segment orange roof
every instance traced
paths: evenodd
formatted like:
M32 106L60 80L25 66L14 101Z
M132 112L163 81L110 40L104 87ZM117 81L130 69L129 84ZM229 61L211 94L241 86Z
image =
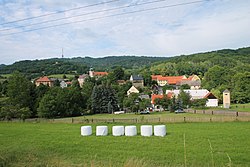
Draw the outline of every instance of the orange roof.
M158 77L158 80L164 80L168 82L168 84L172 85L170 84L176 84L176 83L181 81L181 80L185 79L185 76L168 76L166 77Z
M162 98L163 98L163 95L152 94L154 95L151 96L152 104L155 104L155 99Z
M40 77L40 78L35 81L37 82L53 82L46 76L42 77Z
M95 75L100 76L104 76L109 74L106 72L94 72L94 76L97 76Z
M172 98L174 94L173 92L168 92L167 96L168 98Z
M151 97L152 101L152 105L153 104L155 103L155 99L159 98L163 98L165 96L168 98L172 98L173 94L172 92L168 92L168 94L164 95L153 94Z
M186 79L188 80L192 80L194 76L192 76L194 75L190 76Z
M151 75L152 80L157 80L158 77L162 77L162 75Z

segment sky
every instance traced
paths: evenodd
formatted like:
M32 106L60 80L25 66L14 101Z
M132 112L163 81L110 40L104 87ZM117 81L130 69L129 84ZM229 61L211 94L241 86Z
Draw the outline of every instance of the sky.
M65 58L79 57L91 56L89 57L97 57L130 55L143 56L157 56L166 57L210 51L222 49L235 49L250 46L250 0L163 0L156 2L151 2L155 0L70 0L0 0L0 64L11 64L17 61L54 58L60 58L62 54L62 47ZM36 17L38 17L21 21L16 21L22 19ZM40 28L52 26L52 28L40 29ZM45 22L56 19L58 21ZM73 17L77 15L82 15L78 17Z

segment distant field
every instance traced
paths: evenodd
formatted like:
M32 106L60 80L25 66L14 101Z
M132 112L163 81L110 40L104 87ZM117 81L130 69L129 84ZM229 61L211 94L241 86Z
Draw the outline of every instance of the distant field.
M250 112L250 103L245 103L247 104L231 104L230 109L224 109L222 106L222 105L218 107L211 107L202 109L196 108L199 110L220 110L231 111L246 112Z
M242 112L250 112L250 103L245 103L247 104L232 104L230 110L232 110Z
M49 77L54 78L64 79L63 78L63 76L64 74L53 74L54 75L49 75ZM65 74L66 75L67 78L72 78L76 75L69 74Z
M130 137L115 137L111 136L111 127L118 124L106 124L109 128L109 135L104 137L97 137L94 135L87 137L80 136L80 128L81 124L29 123L0 123L0 166L94 166L107 166L111 167L122 166L142 166L146 167L157 166L242 166L250 166L250 135L249 131L250 127L250 122L213 123L185 123L167 124L167 131L168 133L166 137L144 137L140 136ZM93 129L95 134L95 126L101 124L93 124ZM140 124L136 124L139 131ZM185 136L185 149L184 146L184 134Z
M158 122L210 122L222 122L243 121L250 121L250 114L249 116L245 115L244 116L236 117L236 115L213 114L207 114L209 113L203 114L201 113L193 114L193 112L189 113L184 113L178 114L167 112L154 112L154 113L142 115L138 114L131 113L123 114L115 115L117 114L100 114L81 116L77 117L59 118L51 120L42 120L40 121L51 122L72 123L83 123L110 122L122 122L127 123L131 122L131 123Z
M5 78L1 78L0 81L1 82L3 82L11 76L13 74L0 74L0 76L4 77Z
M13 75L11 74L0 74L2 76L8 78Z

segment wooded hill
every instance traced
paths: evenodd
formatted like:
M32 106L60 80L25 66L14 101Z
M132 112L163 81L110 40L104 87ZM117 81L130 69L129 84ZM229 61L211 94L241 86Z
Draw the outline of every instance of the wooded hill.
M97 71L112 71L115 67L120 66L131 73L140 73L146 75L155 74L170 75L189 75L196 74L203 78L206 72L212 67L217 65L225 69L229 69L237 72L250 72L250 47L233 50L227 49L203 53L199 53L190 55L184 55L173 57L167 57L123 56L113 56L101 58L82 57L72 58L59 58L40 60L28 60L16 62L11 65L0 65L0 74L9 74L15 71L19 71L25 74L31 78L34 78L42 75L59 74L79 74L86 73L91 66Z
M248 48L242 48L235 50L227 49L209 52L204 53L200 53L188 55L183 55L169 58L167 61L154 63L150 68L146 68L146 71L150 70L152 73L166 75L190 75L195 74L199 75L204 76L204 73L208 71L208 69L216 65L223 67L230 68L235 68L235 70L243 72L250 71L250 47L246 47Z
M115 66L120 66L126 69L139 69L151 65L152 63L169 59L165 57L150 57L140 56L142 57L136 56L110 56L112 57L96 58L87 57L83 58L79 57L75 58L59 58L40 60L28 60L16 62L11 65L4 65L0 66L0 74L7 74L15 72L13 71L18 71L27 75L34 77L41 75L60 74L67 74L74 73L79 74L86 73L91 66L97 71L108 71L112 70Z

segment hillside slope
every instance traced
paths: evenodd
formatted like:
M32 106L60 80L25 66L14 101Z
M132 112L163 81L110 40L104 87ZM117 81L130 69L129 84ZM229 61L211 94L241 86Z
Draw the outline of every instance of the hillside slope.
M227 68L235 68L243 72L246 71L250 71L250 47L246 47L248 48L242 48L235 50L227 49L216 51L209 52L205 53L200 53L189 55L185 55L173 57L169 58L167 61L154 63L150 68L151 69L146 68L146 71L150 70L152 73L166 75L188 75L197 74L203 76L205 72L207 72L209 68L210 68L216 65Z
M15 71L19 71L26 74L39 75L44 74L48 75L52 74L75 73L80 74L84 73L88 71L91 66L97 71L99 70L104 71L112 70L115 66L120 66L126 69L139 69L143 67L150 66L152 63L168 59L164 57L148 57L140 56L142 57L136 56L110 56L112 57L96 58L87 57L83 58L79 57L75 58L65 58L61 59L57 58L41 60L28 60L16 62L11 65L4 65L0 66L0 74L5 74L12 73Z

